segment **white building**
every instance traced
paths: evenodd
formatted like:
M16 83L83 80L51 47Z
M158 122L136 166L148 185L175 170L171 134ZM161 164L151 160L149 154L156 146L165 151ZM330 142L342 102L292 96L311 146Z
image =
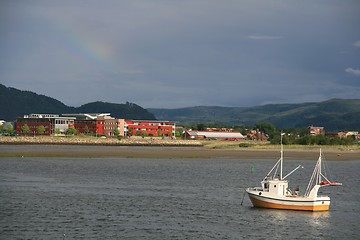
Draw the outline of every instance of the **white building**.
M186 134L186 138L191 139L210 139L229 140L237 140L244 139L244 136L239 132L231 132L213 131L186 131L185 134Z

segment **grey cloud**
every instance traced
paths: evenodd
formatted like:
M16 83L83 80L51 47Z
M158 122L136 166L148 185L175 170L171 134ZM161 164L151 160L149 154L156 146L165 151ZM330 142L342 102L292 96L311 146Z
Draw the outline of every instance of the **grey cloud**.
M277 36L261 35L251 35L247 36L248 39L255 40L278 40L284 38L281 36Z
M348 68L344 70L346 71L344 72L346 72L352 75L359 76L360 76L360 69Z
M119 102L131 101L145 107L177 107L197 105L212 105L231 106L254 105L269 102L290 102L323 100L334 97L346 97L360 90L360 83L353 78L358 69L349 67L359 62L358 41L351 45L355 39L359 39L357 22L360 22L360 12L356 1L345 0L340 3L331 1L299 1L295 4L287 1L238 1L228 0L220 2L215 0L177 1L114 0L94 1L27 1L20 4L15 1L4 0L0 8L0 60L0 82L6 85L55 97L69 105L77 105L96 100ZM340 57L338 52L348 52Z

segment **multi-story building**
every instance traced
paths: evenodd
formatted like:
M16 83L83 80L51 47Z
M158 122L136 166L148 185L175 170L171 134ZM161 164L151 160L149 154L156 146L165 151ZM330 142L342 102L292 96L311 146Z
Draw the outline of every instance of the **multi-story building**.
M114 137L115 135L126 136L142 135L153 136L165 136L175 138L175 123L168 121L138 120L131 120L117 119L110 116L110 113L81 113L77 114L63 114L62 116L51 114L34 114L26 115L21 118L17 118L16 125L16 133L20 135L62 135L66 133L69 128L75 128L77 134L84 134L96 136ZM24 132L24 125L28 126L30 131ZM40 126L43 126L43 132L38 131Z
M75 118L71 117L60 117L59 115L51 114L32 114L17 118L15 124L15 128L16 134L23 135L52 135L65 134L69 128L74 126L74 122ZM24 132L24 127L26 124L29 128L30 132ZM42 125L44 132L40 132L39 130Z
M124 129L125 124L125 120L123 119L116 119L112 117L108 116L100 116L97 118L98 126L102 126L102 132L104 136L109 137L114 137L115 135L115 131L117 130L119 135L122 136L126 135L125 134ZM98 129L99 130L100 132L100 129Z
M79 134L85 134L92 135L103 134L98 132L97 120L96 119L99 114L85 114L81 113L79 114L62 114L62 116L73 117L75 118L73 127L76 129L78 135Z
M63 114L63 116L74 117L75 119L74 123L74 127L76 130L77 134L83 134L96 136L100 136L104 134L103 129L103 122L98 120L97 118L101 116L107 116L111 114L90 113L75 113L73 114Z
M132 136L140 134L144 134L150 136L166 136L171 138L175 138L175 129L176 125L175 122L167 121L145 120L125 120L125 135L128 136Z
M115 129L117 129L120 136L124 136L124 132L125 120L123 119L116 119L110 116L110 113L81 113L79 114L64 114L64 116L71 116L76 118L74 125L75 129L76 129L78 134L87 134L96 136L115 137Z

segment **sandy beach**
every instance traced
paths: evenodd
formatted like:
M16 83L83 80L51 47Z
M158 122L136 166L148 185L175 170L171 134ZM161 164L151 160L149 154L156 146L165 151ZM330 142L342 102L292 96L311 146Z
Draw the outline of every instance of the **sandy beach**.
M0 157L50 157L89 158L103 158L108 157L131 158L160 158L164 159L181 158L205 158L242 159L278 159L280 154L278 149L258 149L252 148L240 149L209 149L202 147L126 147L122 146L100 147L83 147L71 148L59 146L56 148L50 148L45 145L43 149L36 148L32 149L30 145L25 148L15 149L11 148L7 149L6 146L2 146ZM351 150L325 149L323 152L327 160L360 160L360 151L356 150ZM288 159L301 159L316 160L319 154L318 150L314 149L309 150L301 149L290 149L285 149L284 157Z
M175 140L149 139L124 139L120 141L116 139L83 138L29 137L0 137L0 157L62 157L97 158L108 157L131 158L161 158L165 159L178 158L212 158L235 159L278 159L280 154L280 146L265 144L249 144L248 147L239 147L239 142L211 141ZM343 148L327 146L322 146L324 156L328 160L360 160L360 149L357 147L347 148ZM319 152L320 146L284 146L284 156L288 159L317 159ZM16 145L26 146L24 147L13 147Z

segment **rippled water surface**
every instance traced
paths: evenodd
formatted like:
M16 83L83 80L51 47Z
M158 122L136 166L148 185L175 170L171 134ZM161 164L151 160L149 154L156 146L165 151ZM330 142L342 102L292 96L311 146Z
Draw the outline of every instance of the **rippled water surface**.
M358 161L327 161L333 179L343 182L343 186L322 188L322 192L331 196L331 211L322 213L316 213L253 208L247 196L241 205L245 187L259 185L259 181L271 168L276 160L175 159L136 159L102 158L96 159L62 158L0 158L0 239L360 239L360 232L358 224L360 220L359 192L357 187L360 168L360 156ZM303 192L316 160L312 161L286 161L285 173L302 164L305 168L295 173L289 179L291 187L299 186ZM253 164L255 171L251 171Z

